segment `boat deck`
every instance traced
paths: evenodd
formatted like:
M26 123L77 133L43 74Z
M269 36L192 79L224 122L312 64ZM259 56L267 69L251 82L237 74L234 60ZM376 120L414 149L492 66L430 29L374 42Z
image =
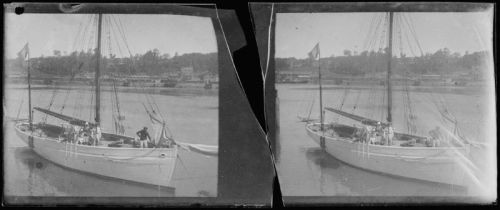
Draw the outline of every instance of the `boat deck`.
M331 125L325 125L325 136L333 138L341 138L355 142L365 140L357 135L356 134L356 127L344 125L337 124L333 126ZM433 146L425 144L426 138L424 137L416 136L407 134L399 133L395 133L391 145L386 145L384 146L403 147L433 147ZM439 144L434 146L434 147L457 147L462 146L455 142L451 141L441 140ZM378 136L375 141L374 145L384 145L382 137ZM321 130L319 124L310 127L315 131Z
M103 133L102 137L96 146L99 147L109 147L130 148L140 148L140 144L131 137L123 136L115 134ZM46 138L55 139L62 143L66 142L70 140L62 127L46 124L34 124L34 135ZM88 137L80 138L80 140L83 140L83 143L78 142L77 144L89 145L91 146L95 144L88 143L90 138ZM148 144L148 148L152 148L155 146L149 142ZM26 130L29 128L25 124L21 130Z

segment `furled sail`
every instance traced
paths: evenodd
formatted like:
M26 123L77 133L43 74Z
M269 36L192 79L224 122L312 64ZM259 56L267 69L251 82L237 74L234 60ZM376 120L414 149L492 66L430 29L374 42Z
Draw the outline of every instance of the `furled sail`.
M179 142L180 143L176 143L181 146L181 147L190 151L197 152L197 153L209 156L218 156L218 146L207 145L197 144L190 144Z
M326 110L333 112L338 114L349 118L354 120L359 121L363 124L368 125L376 126L379 121L374 120L370 119L360 116L352 114L336 109L328 107L325 107ZM388 124L383 122L381 122L381 125L384 126L388 126Z
M166 132L167 132L165 120L160 117L154 110L150 111L146 109L146 111L150 118L153 132L153 140L155 144L156 145L163 144L167 143L166 144L170 145L171 143L175 143L173 139L174 138L169 137Z
M148 110L144 104L143 104L146 111L151 121L151 125L153 129L153 137L156 145L164 145L162 144L172 145L170 144L177 145L186 150L209 156L218 156L218 146L198 144L194 144L179 142L175 141L172 137L167 136L167 129L165 121L160 115L153 110Z
M95 126L95 124L87 121L76 118L69 116L61 114L51 111L50 110L38 107L34 107L33 109L49 115L57 118L68 122L73 125L83 126L86 124L84 123L89 123L90 126Z

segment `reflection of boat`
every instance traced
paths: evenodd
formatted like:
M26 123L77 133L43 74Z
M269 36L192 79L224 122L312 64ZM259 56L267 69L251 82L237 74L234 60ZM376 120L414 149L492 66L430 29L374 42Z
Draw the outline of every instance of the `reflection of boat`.
M58 192L70 195L75 195L75 191L78 196L88 196L92 197L99 196L130 196L153 197L170 197L175 195L175 188L169 187L153 187L135 182L129 182L125 180L114 179L73 171L55 164L45 159L28 149L24 148L15 148L14 155L17 160L21 160L22 165L17 167L25 167L28 169L19 171L29 171L28 178L28 188L41 188L45 185L29 185L32 183L40 183L39 179L43 180L51 186L56 188ZM42 188L42 192L48 191Z
M366 126L376 126L380 129L376 132L369 129L364 129L357 126L338 123L324 124L323 119L323 110L321 102L321 74L319 70L320 104L320 113L321 119L319 123L309 123L306 127L307 134L331 155L340 160L354 166L387 174L422 180L457 185L467 185L468 181L464 167L471 163L467 158L470 145L467 140L456 135L446 139L443 134L440 138L433 138L432 141L442 141L440 146L431 146L427 137L411 134L392 132L392 117L391 113L392 101L391 78L392 38L393 12L388 12L389 38L387 54L388 61L387 86L387 122L381 122L329 107L324 109L359 122ZM391 143L386 137L382 137L383 129L394 135ZM319 49L318 45L314 48L317 52L311 51L310 55L319 54ZM368 143L373 139L379 139L376 143Z

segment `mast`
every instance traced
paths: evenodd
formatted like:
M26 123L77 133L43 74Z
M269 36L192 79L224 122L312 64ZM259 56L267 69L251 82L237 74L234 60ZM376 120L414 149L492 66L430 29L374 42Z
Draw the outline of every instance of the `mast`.
M320 102L319 100L320 108L320 117L321 131L325 130L324 129L323 121L324 123L323 116L323 112L322 95L322 91L321 76L320 61L321 55L320 57L319 42L318 45L318 68L319 86L319 92L320 98L319 96Z
M101 49L101 39L102 19L102 13L98 13L98 39L97 43L96 60L95 84L95 92L96 100L95 98L96 103L95 112L95 123L98 127L100 124L100 83L99 79L100 75L100 69Z
M31 96L31 82L30 65L30 57L29 52L28 50L27 57L27 70L28 88L28 94L29 100L28 98L29 114L29 127L31 131L32 129L33 121L32 117L32 113ZM28 46L29 49L29 44L27 44Z
M389 12L389 35L387 55L388 63L387 83L387 96L388 94L387 101L388 107L387 114L388 112L387 121L389 123L393 122L392 121L392 116L391 111L392 107L391 80L390 82L391 77L392 59L392 44L393 24L393 12Z

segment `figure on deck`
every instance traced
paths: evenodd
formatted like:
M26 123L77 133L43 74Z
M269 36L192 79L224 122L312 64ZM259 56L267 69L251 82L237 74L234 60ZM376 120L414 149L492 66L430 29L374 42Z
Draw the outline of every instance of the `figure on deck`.
M392 122L391 124L390 122L387 128L387 133L388 143L386 144L391 145L393 144L394 130L392 126Z
M76 143L78 140L80 129L78 126L74 125L73 127L72 136L71 142L74 143Z
M372 131L372 127L370 125L366 125L364 129L365 129L364 132L364 142L368 142L370 139L370 138Z
M141 148L148 148L148 140L151 141L151 138L147 130L149 128L145 127L141 130L140 130L136 133L139 137L140 145Z
M436 147L440 145L440 140L442 140L442 134L439 126L436 126L436 128L430 131L429 132L430 140L433 147Z
M101 129L99 125L97 125L96 128L96 132L95 137L96 135L95 140L95 144L96 146L100 144L99 143L101 138L102 133L101 135Z

